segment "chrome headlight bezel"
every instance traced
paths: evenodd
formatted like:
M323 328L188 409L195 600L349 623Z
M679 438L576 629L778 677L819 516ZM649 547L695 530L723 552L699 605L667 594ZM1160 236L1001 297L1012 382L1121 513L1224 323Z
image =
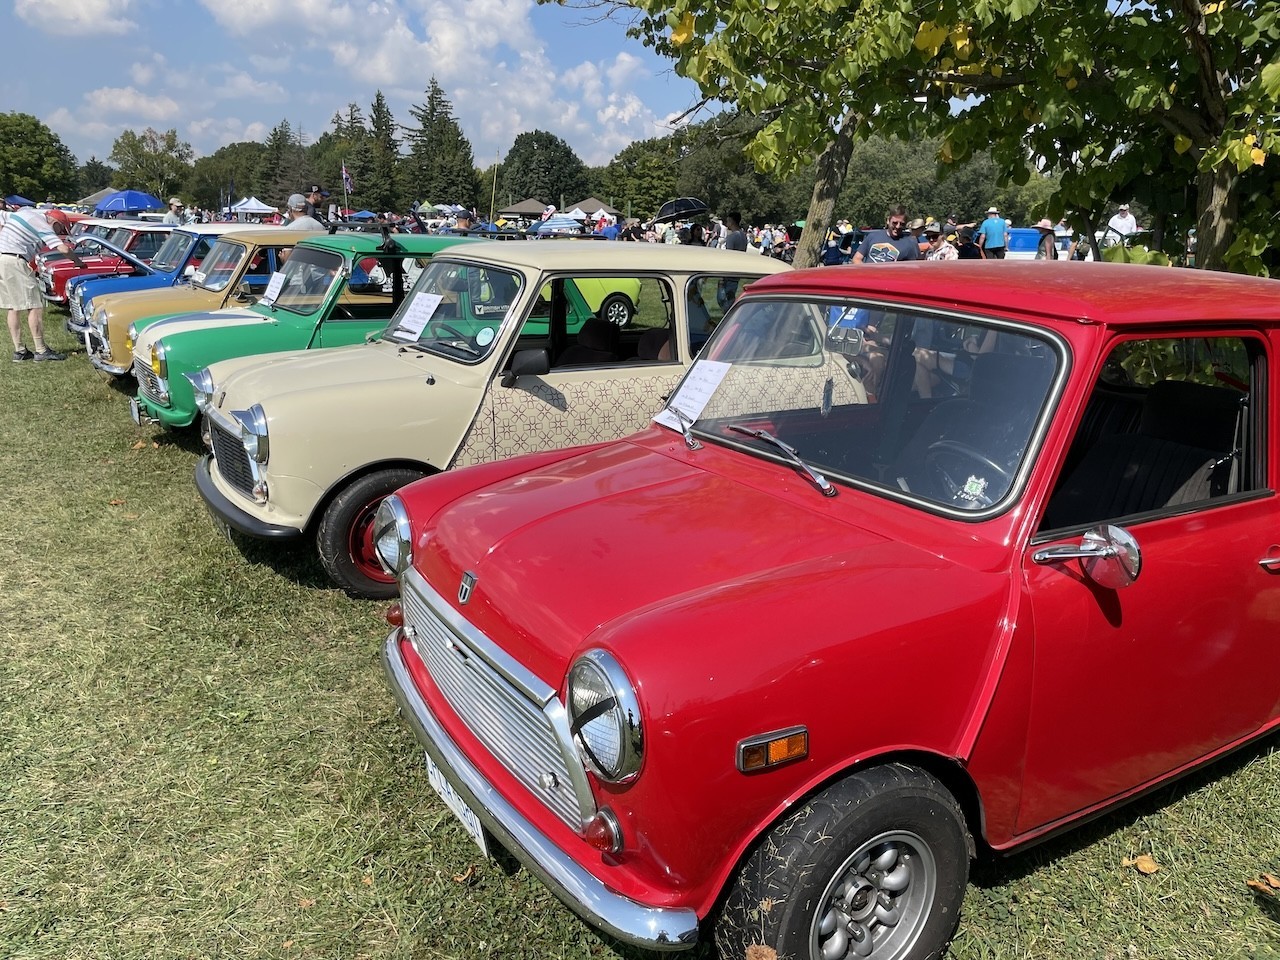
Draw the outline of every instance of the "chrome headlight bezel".
M132 353L138 341L138 332L135 324L130 323L126 331L126 338L125 345L127 353Z
M192 387L195 405L202 413L207 410L212 401L212 397L215 391L215 387L212 376L208 368L202 368L195 372L184 372L183 376L188 380Z
M154 374L162 380L167 379L167 349L162 339L158 339L152 343L150 351L150 367ZM131 324L130 333L135 332Z
M269 456L269 443L267 419L263 407L258 403L245 410L232 411L232 415L241 426L241 440L247 455L259 464L265 464Z
M105 335L108 323L108 314L106 308L101 305L95 308L93 315L93 326Z
M586 652L575 661L570 669L566 685L566 707L573 739L584 762L600 778L611 783L623 783L638 777L643 761L644 749L642 715L634 686L616 659L606 651L596 648Z
M375 514L373 529L373 544L376 557L386 572L397 578L412 565L411 529L407 512L401 499L396 494L390 494L380 503Z

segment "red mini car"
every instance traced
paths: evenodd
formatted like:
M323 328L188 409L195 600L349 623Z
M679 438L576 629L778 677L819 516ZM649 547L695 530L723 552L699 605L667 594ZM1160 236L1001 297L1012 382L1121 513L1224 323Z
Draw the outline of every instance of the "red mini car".
M37 268L43 282L46 299L65 304L67 295L67 281L76 276L130 274L137 270L128 258L119 256L112 250L87 236L76 244L73 253L39 258ZM173 229L168 225L138 222L118 227L103 239L113 247L144 263L149 262Z
M1147 265L959 262L809 270L760 279L740 297L649 429L623 440L454 471L407 486L384 502L376 526L380 556L400 581L383 658L393 692L428 756L431 781L478 843L506 846L582 916L624 942L678 950L713 932L726 959L758 942L789 958L936 958L952 936L975 854L1014 849L1145 792L1280 725L1280 463L1274 440L1280 430L1280 283ZM1163 710L1133 692L1158 689Z

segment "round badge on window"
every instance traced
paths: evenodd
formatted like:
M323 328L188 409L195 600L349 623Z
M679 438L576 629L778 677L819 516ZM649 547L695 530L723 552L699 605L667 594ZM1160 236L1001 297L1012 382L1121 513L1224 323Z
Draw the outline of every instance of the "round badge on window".
M492 328L481 328L476 335L476 341L479 346L484 347L493 342L495 334Z

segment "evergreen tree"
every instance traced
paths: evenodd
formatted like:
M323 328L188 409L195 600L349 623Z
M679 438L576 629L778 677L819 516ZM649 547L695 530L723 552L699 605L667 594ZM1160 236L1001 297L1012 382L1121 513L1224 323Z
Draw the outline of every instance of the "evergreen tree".
M414 201L426 200L436 203L456 203L473 208L479 200L479 183L475 169L472 147L452 114L452 105L433 76L426 91L427 97L425 104L411 106L410 113L418 125L404 128L410 151L403 165L403 185L407 200Z
M305 185L307 173L304 152L289 122L285 118L268 135L263 153L255 172L255 181L259 188L259 199L276 206L283 206L290 195L300 192Z
M563 203L571 203L586 197L587 182L585 165L564 140L546 131L535 130L517 136L504 162L499 190L520 199L535 198L545 203L553 203L559 207Z
M366 208L380 212L400 209L401 204L396 182L399 162L399 143L396 137L396 124L382 92L378 89L371 107L369 145L370 150L369 173L357 185L359 194Z

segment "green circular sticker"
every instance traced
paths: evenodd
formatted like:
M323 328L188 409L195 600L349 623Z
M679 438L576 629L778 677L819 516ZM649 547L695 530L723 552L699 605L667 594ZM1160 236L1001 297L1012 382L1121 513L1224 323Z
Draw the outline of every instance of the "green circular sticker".
M479 346L484 347L489 345L494 340L495 334L493 328L481 328L476 335L476 341Z

